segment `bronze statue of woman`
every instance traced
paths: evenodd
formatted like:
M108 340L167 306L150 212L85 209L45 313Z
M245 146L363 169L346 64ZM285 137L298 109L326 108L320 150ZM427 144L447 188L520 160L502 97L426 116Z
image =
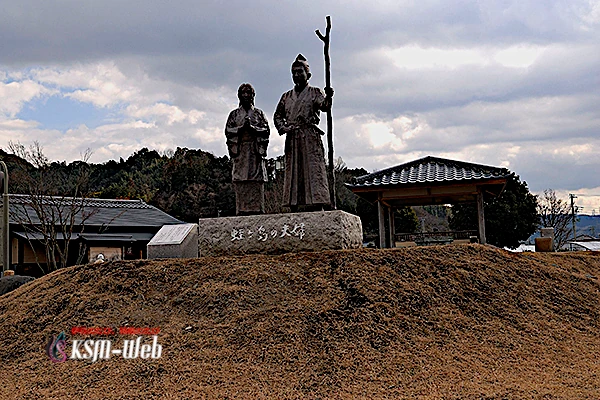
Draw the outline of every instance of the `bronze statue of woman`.
M239 107L230 113L226 124L225 132L229 154L233 161L232 182L236 197L236 215L248 215L264 213L264 184L267 180L265 161L270 132L268 123L263 111L254 106L255 90L249 83L244 83L238 88Z

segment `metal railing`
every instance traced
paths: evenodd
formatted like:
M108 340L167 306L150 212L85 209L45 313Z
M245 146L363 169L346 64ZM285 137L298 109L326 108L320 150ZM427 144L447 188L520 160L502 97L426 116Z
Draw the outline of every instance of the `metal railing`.
M407 242L411 241L416 242L421 242L441 240L467 240L474 236L478 236L478 232L474 230L468 230L464 231L443 231L433 232L411 233L405 233L395 234L395 241Z

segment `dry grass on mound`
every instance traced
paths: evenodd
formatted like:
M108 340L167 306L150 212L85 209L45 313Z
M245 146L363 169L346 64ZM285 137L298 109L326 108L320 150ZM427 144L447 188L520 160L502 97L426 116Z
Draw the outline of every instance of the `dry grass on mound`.
M600 398L599 358L600 342L599 253L544 254L513 254L490 247L477 245L453 245L423 248L345 251L264 256L207 258L184 260L121 262L79 266L59 271L0 297L0 359L3 375L0 398L147 399L226 398L327 399L331 398L558 399ZM159 341L164 349L160 360L126 360L116 357L94 363L72 360L53 365L43 351L49 336L76 327L160 327Z

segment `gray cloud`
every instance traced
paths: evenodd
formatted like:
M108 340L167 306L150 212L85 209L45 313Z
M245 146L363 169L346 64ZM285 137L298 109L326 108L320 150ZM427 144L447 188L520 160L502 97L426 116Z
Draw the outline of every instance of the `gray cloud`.
M451 156L477 162L510 166L535 188L591 188L600 186L597 175L600 163L593 155L598 148L600 84L599 6L591 1L556 0L548 1L375 1L242 2L202 1L108 0L99 2L22 0L5 4L0 15L0 95L0 147L11 137L47 139L47 151L58 157L77 152L91 142L96 148L97 160L126 156L143 145L162 149L179 146L198 147L224 155L221 133L228 111L237 105L236 90L241 82L251 82L257 90L256 104L271 118L280 95L292 86L289 68L297 53L304 53L311 65L313 85L323 87L322 45L313 30L325 28L325 15L332 14L332 74L336 92L334 110L337 155L343 157L349 166L378 169L428 154ZM99 128L75 127L65 132L45 131L34 121L18 121L18 109L30 99L62 95L110 109L112 118ZM523 65L515 66L498 57L504 52L525 48ZM70 72L59 81L44 80L50 71ZM29 89L26 96L7 86L13 80ZM281 151L282 138L273 137L271 155ZM556 171L551 179L542 165Z

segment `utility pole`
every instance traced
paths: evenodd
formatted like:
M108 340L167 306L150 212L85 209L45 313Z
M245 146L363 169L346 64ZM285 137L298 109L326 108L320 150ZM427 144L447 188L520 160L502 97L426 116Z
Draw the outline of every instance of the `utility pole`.
M569 194L570 199L571 203L572 221L573 236L573 240L576 240L576 219L575 210L574 199L578 197L574 194Z

